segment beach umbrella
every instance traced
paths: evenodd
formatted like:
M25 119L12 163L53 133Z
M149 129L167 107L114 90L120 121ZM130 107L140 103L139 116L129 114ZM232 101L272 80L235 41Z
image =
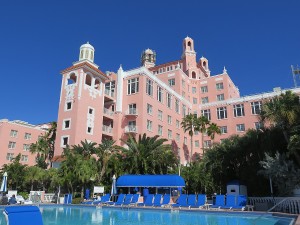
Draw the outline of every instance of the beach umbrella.
M86 189L85 192L85 199L90 199L90 189Z
M7 173L6 171L3 175L3 178L1 186L0 192L6 192L7 190Z
M112 181L111 194L112 196L117 194L116 183L116 176L114 175L113 174Z

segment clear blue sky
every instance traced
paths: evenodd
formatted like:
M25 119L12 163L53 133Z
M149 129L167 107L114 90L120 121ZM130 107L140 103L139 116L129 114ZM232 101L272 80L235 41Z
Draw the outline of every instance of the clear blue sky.
M246 95L269 91L274 87L291 88L293 84L290 66L300 64L300 0L281 1L277 0L215 0L209 1L205 0L151 0L131 0L105 1L99 0L73 1L53 0L46 1L36 0L12 0L0 2L0 77L0 118L7 118L11 120L19 119L35 124L57 120L57 115L61 81L60 71L72 65L78 58L80 45L88 41L95 47L95 63L99 65L102 71L116 71L121 63L125 70L139 66L141 51L149 47L157 51L157 64L179 59L182 52L182 40L188 35L194 39L198 60L202 55L208 58L211 72L215 74L222 72L224 64L235 84L239 87L241 95Z

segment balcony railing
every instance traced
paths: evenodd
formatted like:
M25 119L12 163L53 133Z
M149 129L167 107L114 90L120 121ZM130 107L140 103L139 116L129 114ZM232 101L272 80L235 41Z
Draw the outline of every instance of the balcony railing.
M109 126L103 125L102 130L103 132L111 134L112 132L112 130L113 128Z
M114 96L114 91L113 91L109 89L105 89L105 95L107 95L113 98Z
M113 116L114 112L106 108L103 109L104 114L109 116Z
M125 132L128 133L137 133L138 130L136 125L129 125L125 127Z
M131 108L126 111L126 115L133 115L137 116L138 114L138 112L136 108Z

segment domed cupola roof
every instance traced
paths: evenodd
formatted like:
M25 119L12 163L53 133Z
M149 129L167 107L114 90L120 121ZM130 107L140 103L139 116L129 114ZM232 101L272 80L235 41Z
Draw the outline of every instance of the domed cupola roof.
M84 60L88 60L92 62L94 62L94 54L95 50L93 46L87 42L87 43L80 46L80 50L79 61Z

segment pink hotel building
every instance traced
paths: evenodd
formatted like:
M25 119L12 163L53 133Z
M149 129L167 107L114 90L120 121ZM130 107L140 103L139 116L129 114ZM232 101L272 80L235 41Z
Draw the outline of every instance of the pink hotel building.
M215 142L219 142L233 134L243 135L247 129L259 129L261 125L257 116L264 100L282 93L281 88L274 88L273 92L241 97L238 89L230 78L225 68L221 74L211 75L208 60L202 56L197 62L194 46L194 41L188 37L183 40L183 50L181 59L155 66L156 58L156 53L149 49L143 51L141 59L141 67L126 71L120 67L116 73L112 72L103 73L94 62L94 48L88 43L80 46L79 60L70 67L63 70L57 124L57 136L55 150L55 155L59 156L67 145L76 145L85 139L92 142L101 143L102 139L114 139L117 145L124 145L119 139L125 139L130 135L136 136L145 133L149 136L159 135L160 137L168 139L172 146L178 150L181 163L186 164L188 157L183 149L190 151L190 137L181 127L182 118L189 113L206 116L210 120L220 126L222 134L215 137ZM39 134L44 132L43 127L35 126L14 121L0 120L0 146L2 157L0 161L0 167L18 153L22 154L22 162L30 165L34 165L34 156L28 154L28 147L24 146L37 140ZM207 148L213 143L207 135L197 134L193 137L193 151L202 154L202 149ZM31 133L31 142L21 137L27 133ZM300 88L291 90L300 94ZM19 134L15 138L15 131Z

